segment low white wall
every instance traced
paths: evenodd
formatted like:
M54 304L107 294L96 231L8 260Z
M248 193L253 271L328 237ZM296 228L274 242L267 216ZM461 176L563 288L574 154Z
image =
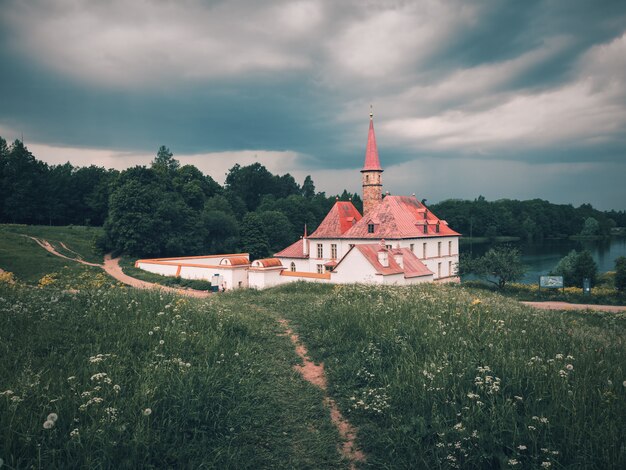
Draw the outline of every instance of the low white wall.
M171 265L155 264L141 261L137 263L137 267L146 271L162 275L169 276L175 276L178 269L178 265Z

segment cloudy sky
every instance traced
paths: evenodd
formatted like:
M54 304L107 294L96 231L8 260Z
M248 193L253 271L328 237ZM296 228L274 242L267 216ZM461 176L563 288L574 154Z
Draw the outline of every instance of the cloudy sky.
M300 182L311 173L318 189L333 195L343 190L358 191L372 103L385 189L396 195L414 193L433 202L448 198L541 198L560 203L590 203L601 209L626 209L626 1L612 1L380 1L376 0L328 1L109 0L105 2L82 0L0 0L0 135L9 141L22 137L36 157L50 163L96 164L119 169L150 162L160 145L167 145L182 163L192 163L221 183L232 164L260 162L274 172L293 174Z

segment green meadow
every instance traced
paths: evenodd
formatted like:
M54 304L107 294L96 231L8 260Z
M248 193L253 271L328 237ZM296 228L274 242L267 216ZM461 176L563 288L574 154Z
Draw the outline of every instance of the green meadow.
M38 278L64 271L65 259L60 266L48 261L43 248L32 246L4 226L0 246L5 251L22 246L13 259L17 283L5 274L0 281L0 463L6 468L349 468L339 452L340 438L323 403L323 392L304 381L292 366L300 362L278 319L287 319L315 361L325 363L329 394L357 430L357 443L367 456L362 468L507 469L626 469L626 332L626 314L539 311L490 292L458 286L428 285L409 287L336 286L298 283L264 291L243 290L200 299L125 288L111 281L92 282L70 265L66 274L38 287ZM68 243L62 233L55 239L74 250L89 250L85 230L82 245ZM10 272L4 253L0 266Z

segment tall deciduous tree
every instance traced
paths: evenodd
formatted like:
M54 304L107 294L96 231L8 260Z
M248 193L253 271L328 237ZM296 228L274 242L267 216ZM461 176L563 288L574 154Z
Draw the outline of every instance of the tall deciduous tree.
M507 246L500 246L489 249L484 256L476 258L462 258L459 264L459 273L464 274L473 273L502 289L508 283L522 278L525 272L525 269L521 261L521 257L519 249Z
M258 214L250 212L244 217L241 226L241 242L242 250L250 254L251 259L266 258L270 253L270 248L267 236L263 228L263 223Z

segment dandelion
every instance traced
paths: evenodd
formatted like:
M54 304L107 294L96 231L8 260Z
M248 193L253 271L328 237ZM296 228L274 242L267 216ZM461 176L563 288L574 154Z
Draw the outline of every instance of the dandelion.
M152 414L152 410L149 408L145 408L147 409L144 409L142 413L143 413L144 416L148 416Z
M480 304L481 302L481 300L477 298L474 298L472 302L471 303L472 306L475 306Z
M46 420L45 422L44 420L43 427L45 429L51 429L55 426L55 422L51 420Z
M526 450L527 448L527 446L523 445L519 445L517 448L521 451Z
M58 415L55 413L51 413L47 416L46 420L48 421L52 421L56 423L56 422L58 419Z
M541 463L541 467L544 468L550 468L552 464L550 464L552 463L548 461L544 461Z
M79 430L77 427L70 432L70 437L73 438L78 438L79 436Z
M508 465L511 466L516 466L520 464L520 462L516 459L509 459L508 461Z
M148 334L148 335L152 336L153 335L153 331L149 331Z
M567 363L566 368L568 371L572 371L574 367L573 366L572 364L568 364Z
M164 340L160 340L159 343L161 345L163 345L164 344Z

